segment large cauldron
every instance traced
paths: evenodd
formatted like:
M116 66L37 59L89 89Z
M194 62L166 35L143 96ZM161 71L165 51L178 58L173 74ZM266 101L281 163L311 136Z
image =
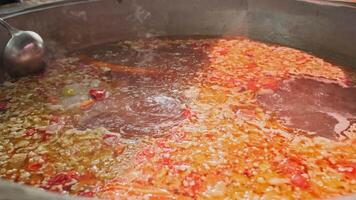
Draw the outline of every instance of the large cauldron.
M338 3L322 0L192 0L59 0L54 2L35 6L16 5L0 9L0 15L13 25L24 30L33 30L42 35L47 44L49 59L64 56L68 53L87 47L103 43L142 37L163 36L204 35L244 36L262 41L280 44L304 50L338 64L356 68L356 4ZM0 181L0 199L64 199L64 197L51 194L40 190L2 181ZM10 37L5 30L0 30L0 55L2 55L3 48ZM345 199L355 199L355 196L342 198ZM4 73L0 71L0 75Z

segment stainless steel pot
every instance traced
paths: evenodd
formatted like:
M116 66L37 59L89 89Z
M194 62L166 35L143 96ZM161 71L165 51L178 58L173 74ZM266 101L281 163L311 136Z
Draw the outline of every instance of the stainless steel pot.
M350 3L340 3L322 0L213 0L181 0L177 1L165 0L60 0L55 2L36 6L24 5L17 5L13 7L0 8L0 16L4 18L10 23L21 29L37 31L46 41L49 54L47 55L48 59L63 57L68 53L76 51L86 47L119 40L133 39L142 37L163 36L199 35L224 36L244 36L261 41L285 45L304 50L338 64L356 68L356 4ZM0 199L64 199L64 197L50 194L46 192L12 183L0 181ZM4 29L0 33L0 56L9 37ZM342 197L342 199L356 199L356 196Z

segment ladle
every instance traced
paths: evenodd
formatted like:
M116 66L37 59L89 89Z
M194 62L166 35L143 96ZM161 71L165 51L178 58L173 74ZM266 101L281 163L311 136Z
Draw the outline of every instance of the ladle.
M3 64L6 70L10 75L15 77L29 75L40 71L44 69L45 65L44 58L45 48L43 40L40 35L32 31L24 31L16 29L0 18L0 24L7 29L11 37L6 46L4 50L3 59Z

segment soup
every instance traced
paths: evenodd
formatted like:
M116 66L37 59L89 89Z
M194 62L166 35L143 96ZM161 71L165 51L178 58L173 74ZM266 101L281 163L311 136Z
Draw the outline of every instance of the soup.
M330 63L304 52L286 47L271 45L243 38L153 38L133 41L125 41L94 47L51 62L45 73L15 80L8 79L0 88L0 174L2 178L60 193L107 199L114 199L134 197L152 199L217 199L227 197L234 199L318 199L356 193L356 159L355 155L356 107L355 72Z

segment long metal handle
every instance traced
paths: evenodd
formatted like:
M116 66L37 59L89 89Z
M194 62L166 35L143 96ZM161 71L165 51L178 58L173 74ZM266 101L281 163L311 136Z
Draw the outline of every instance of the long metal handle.
M334 3L338 3L342 4L355 6L356 4L356 0L325 0L328 2Z
M20 0L1 0L0 5L8 4L13 3L17 3L22 1Z
M328 0L331 1L337 2L348 3L356 3L356 0Z
M1 25L8 30L9 34L11 35L18 30L16 29L10 25L5 21L1 18L0 19L0 25Z

